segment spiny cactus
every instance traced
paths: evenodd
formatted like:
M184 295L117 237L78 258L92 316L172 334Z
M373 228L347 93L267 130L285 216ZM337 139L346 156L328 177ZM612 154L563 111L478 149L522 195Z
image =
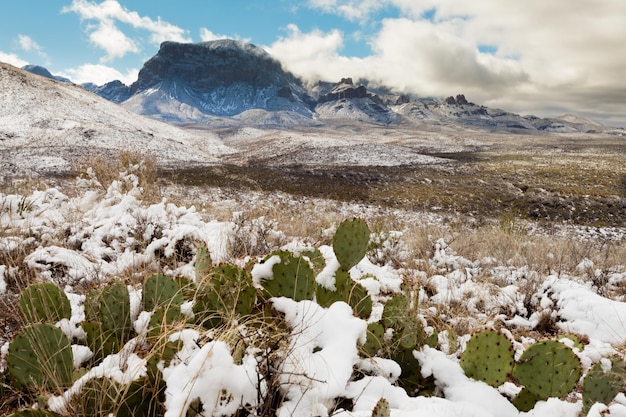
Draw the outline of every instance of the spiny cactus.
M550 397L563 397L573 390L581 375L581 368L580 361L573 351L562 343L552 340L545 340L531 345L522 355L519 361L514 368L513 376L520 384L525 386L530 392L536 395L541 399L546 399Z
M207 243L201 242L196 243L196 250L195 271L196 279L199 280L207 276L212 268L212 260L206 244Z
M146 383L145 379L140 379L125 385L123 385L107 377L91 378L84 384L80 393L74 401L75 403L74 407L76 412L80 415L115 415L116 417L151 416L163 415L164 410L155 400L152 393L144 389Z
M267 256L266 260L276 256L280 257L280 261L272 266L273 278L262 282L266 298L277 297L289 297L296 301L311 300L313 297L315 286L313 271L306 260L287 251L278 251Z
M39 283L31 285L23 291L19 301L19 309L23 319L27 323L38 323L42 322L55 323L63 319L69 319L71 316L71 306L69 300L63 291L54 283L47 282L45 283Z
M474 334L468 342L466 349L461 356L460 361L461 366L467 376L484 382L494 387L498 387L507 381L513 370L514 364L514 352L513 345L507 337L500 333L493 330L485 330Z
M356 217L355 219L343 221L338 227L333 239L333 249L338 261L343 269L348 270L350 269L363 259L366 253L369 241L370 231L365 221Z
M362 345L362 349L366 355L371 356L377 355L384 345L384 334L385 330L382 324L375 322L369 324L367 328L367 333L366 342Z
M528 412L533 409L538 401L542 400L541 397L533 393L526 388L523 388L515 397L512 401L513 405L521 412Z
M86 322L82 325L87 335L87 344L97 357L100 358L117 351L130 339L133 329L130 314L130 298L126 286L121 282L114 282L100 289L90 291L85 302L85 312Z
M615 357L611 359L611 369L605 373L600 362L596 363L588 372L583 381L583 415L586 415L593 404L598 403L608 404L615 399L616 395L626 389L626 363L620 359Z
M211 269L199 284L199 288L195 297L195 303L193 309L198 323L210 328L215 327L219 322L232 317L252 314L256 298L256 292L249 272L234 265L224 264Z
M29 390L45 389L51 392L59 392L71 385L73 376L73 357L70 342L65 334L60 329L49 323L36 323L26 327L16 335L9 345L9 352L7 356L7 363L10 374L17 381L18 385Z
M145 311L152 311L160 307L171 308L169 307L178 308L184 301L181 290L177 282L173 279L167 276L160 274L152 274L145 282L143 286L143 302Z
M390 407L389 403L386 399L382 398L377 402L377 403L372 412L372 417L390 417Z

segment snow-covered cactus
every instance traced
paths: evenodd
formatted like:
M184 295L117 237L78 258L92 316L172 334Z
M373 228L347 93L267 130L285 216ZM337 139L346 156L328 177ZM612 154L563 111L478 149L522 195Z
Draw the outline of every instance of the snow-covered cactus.
M71 385L73 374L73 357L70 342L62 330L49 323L37 323L25 327L14 337L9 346L9 352L7 356L7 363L10 374L16 381L18 386L34 391L44 389L50 392L59 392Z
M373 304L372 300L367 291L361 284L352 280L348 271L340 269L335 272L335 290L330 290L321 285L316 287L316 302L323 307L329 307L335 302L342 301L348 303L353 309L357 316L363 319L368 319L371 314Z
M343 221L338 227L333 239L333 249L338 261L343 269L348 270L350 269L363 259L366 253L369 241L370 233L369 229L365 221L356 217L355 219Z
M315 283L313 271L310 266L308 261L301 256L297 256L287 251L278 251L268 255L265 259L266 261L276 256L280 257L280 262L277 262L272 266L273 278L262 282L266 298L277 297L289 297L296 301L312 300L315 288Z
M366 355L371 356L376 356L380 352L384 345L384 337L385 329L382 324L375 322L369 324L367 328L367 333L366 342L362 346L362 350Z
M19 309L22 317L25 323L38 323L45 322L54 324L63 319L69 319L71 316L71 308L69 300L63 291L54 283L47 282L34 284L29 286L23 291L19 301Z
M499 332L492 330L484 330L474 334L468 342L466 349L461 356L460 361L461 366L467 376L484 382L494 387L502 385L510 376L514 367L514 352L513 345L509 339Z
M580 360L572 350L564 344L554 340L545 340L533 344L524 352L513 370L513 377L530 392L543 400L552 397L560 398L566 395L574 389L581 375L581 367Z
M626 363L620 359L616 357L610 359L611 365L611 369L606 371L603 368L601 362L597 362L588 372L583 381L583 415L586 415L593 404L598 403L608 404L615 398L618 393L623 392L626 388Z

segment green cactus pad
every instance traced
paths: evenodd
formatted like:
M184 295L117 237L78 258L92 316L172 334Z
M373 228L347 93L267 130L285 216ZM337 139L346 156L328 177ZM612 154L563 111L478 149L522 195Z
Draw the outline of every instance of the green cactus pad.
M308 258L315 275L318 275L326 266L325 258L318 248L313 249L305 251L301 253L301 256Z
M367 333L366 342L363 344L362 349L368 356L372 357L377 355L384 345L384 336L385 330L383 326L379 322L375 322L369 324L367 328Z
M69 319L71 316L71 306L69 300L63 291L54 283L47 282L45 283L39 283L31 285L24 290L19 301L19 308L21 315L25 322L31 324L45 322L54 324L63 319Z
M377 403L372 412L372 417L390 417L390 407L389 403L386 399L382 398L377 402Z
M212 260L206 244L207 243L201 242L196 243L196 252L195 269L196 281L200 280L207 276L212 268Z
M70 343L67 337L59 328L47 323L37 323L26 327L16 335L9 346L9 352L7 356L7 364L10 373L19 385L31 390L45 389L50 392L61 392L65 388L71 385L73 373L73 356Z
M603 370L600 362L596 363L588 372L583 381L583 413L586 415L593 404L600 403L607 405L615 399L616 395L626 389L626 362L616 357L611 359L611 370L607 372Z
M234 265L224 264L212 269L201 282L195 298L194 311L198 323L210 328L217 326L221 321L228 320L235 316L249 315L253 312L256 299L256 290L253 286L252 279L249 272Z
M262 284L265 290L265 295L267 298L276 297L289 297L296 301L312 300L315 288L315 283L313 271L306 260L287 251L278 251L266 256L266 260L278 255L282 261L273 265L273 278L264 281Z
M523 388L512 401L513 405L521 412L528 412L533 409L538 401L543 399L531 392L527 388Z
M498 387L507 381L513 370L514 366L514 351L512 343L507 337L500 333L492 330L484 330L473 335L467 344L466 350L462 354L460 360L460 366L468 377L482 381L494 387Z
M175 280L167 276L160 274L154 274L149 277L144 284L143 289L143 297L144 309L147 311L152 311L160 307L179 309L181 304L184 302L183 295L180 287Z
M355 219L343 221L338 227L333 239L333 249L338 261L343 269L348 270L350 269L363 259L366 253L369 241L370 231L365 221L356 217Z
M373 304L371 297L368 293L367 289L357 282L356 281L353 285L348 297L348 303L359 318L366 320L369 318L372 312Z
M522 355L519 361L514 368L513 377L530 391L542 399L553 397L561 398L573 390L581 375L581 368L580 361L571 349L562 343L552 340L546 340L531 345Z

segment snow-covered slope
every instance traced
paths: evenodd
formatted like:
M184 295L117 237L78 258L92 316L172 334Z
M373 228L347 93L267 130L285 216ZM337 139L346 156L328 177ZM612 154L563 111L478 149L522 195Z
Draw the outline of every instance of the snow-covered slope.
M192 163L213 163L219 155L229 152L216 136L209 133L198 136L169 125L139 116L124 109L76 85L54 81L5 64L0 63L0 160L4 175L33 171L66 170L77 160L99 152L126 150L152 154L160 163L166 164L178 161L188 161Z

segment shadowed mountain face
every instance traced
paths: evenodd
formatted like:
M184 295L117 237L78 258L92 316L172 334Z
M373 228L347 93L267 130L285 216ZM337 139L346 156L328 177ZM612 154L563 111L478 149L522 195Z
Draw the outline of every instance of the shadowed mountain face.
M156 55L145 63L139 74L138 79L130 88L131 96L124 106L142 114L157 115L172 120L180 120L199 119L202 115L217 116L233 116L250 109L261 109L269 111L289 111L310 117L312 101L299 79L282 69L281 64L262 49L253 45L231 40L221 40L209 42L188 44L172 42L164 42Z

